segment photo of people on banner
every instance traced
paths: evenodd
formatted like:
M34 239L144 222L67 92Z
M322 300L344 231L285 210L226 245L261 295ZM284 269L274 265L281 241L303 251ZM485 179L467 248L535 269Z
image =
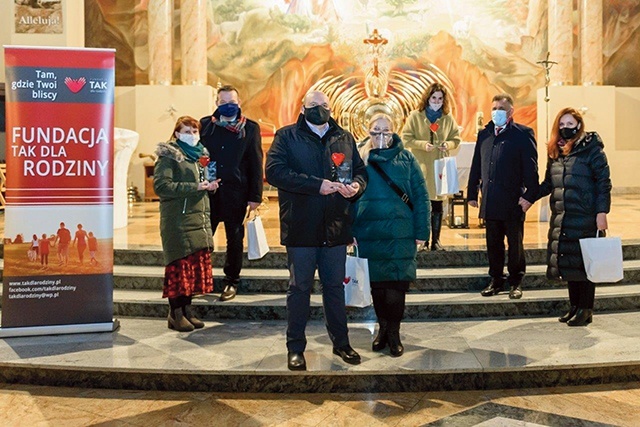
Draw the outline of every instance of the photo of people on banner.
M5 232L4 244L5 258L5 274L12 276L30 276L38 273L49 274L77 275L110 273L113 265L112 236L102 223L108 220L102 212L102 208L83 207L74 212L74 207L66 207L62 210L47 206L46 213L31 206L20 213L20 217L25 219L18 224L9 224Z

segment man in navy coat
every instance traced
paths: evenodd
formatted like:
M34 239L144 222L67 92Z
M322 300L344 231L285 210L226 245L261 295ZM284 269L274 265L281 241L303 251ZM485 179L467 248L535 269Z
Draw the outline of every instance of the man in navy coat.
M486 222L486 241L489 263L490 284L480 293L484 296L493 296L504 290L505 282L510 286L509 298L518 299L522 297L521 282L525 274L526 267L523 242L525 212L536 199L538 190L537 149L533 129L513 122L513 98L507 94L499 94L492 99L492 121L478 133L468 184L468 204L478 208L478 189L481 193L480 216ZM505 235L508 243L508 278L504 276Z

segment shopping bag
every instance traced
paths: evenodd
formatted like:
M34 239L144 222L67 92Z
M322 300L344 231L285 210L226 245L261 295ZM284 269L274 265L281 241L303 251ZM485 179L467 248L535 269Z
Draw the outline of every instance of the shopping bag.
M455 157L445 157L440 159L435 160L434 164L436 191L437 196L453 195L460 191L458 179L458 175L456 159Z
M269 248L264 228L260 216L257 215L246 223L247 233L248 255L248 260L254 260L262 258L265 254L269 252Z
M355 256L347 255L346 262L344 285L345 297L345 305L347 306L364 308L372 304L372 300L368 264L368 260L363 258L358 257L356 248Z
M618 237L596 237L580 239L579 241L586 273L588 280L594 283L614 283L623 279L623 259L621 239Z

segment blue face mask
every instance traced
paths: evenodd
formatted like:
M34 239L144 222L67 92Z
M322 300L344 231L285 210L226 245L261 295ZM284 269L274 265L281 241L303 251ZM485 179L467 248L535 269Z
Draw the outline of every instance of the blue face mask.
M227 103L218 106L218 110L222 116L229 117L234 117L238 114L239 110L239 108L238 104L232 103Z
M504 126L507 122L508 117L507 116L507 112L503 110L493 110L492 113L492 120L496 127L500 127Z

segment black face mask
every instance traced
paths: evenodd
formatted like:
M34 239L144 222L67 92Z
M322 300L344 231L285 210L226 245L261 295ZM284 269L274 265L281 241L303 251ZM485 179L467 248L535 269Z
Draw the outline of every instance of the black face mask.
M560 136L565 140L570 140L574 138L578 132L579 128L580 127L572 127L574 128L564 127L566 128L559 129Z
M326 124L329 120L330 116L330 110L320 105L309 108L305 107L304 110L304 116L307 121L313 124L318 126Z

